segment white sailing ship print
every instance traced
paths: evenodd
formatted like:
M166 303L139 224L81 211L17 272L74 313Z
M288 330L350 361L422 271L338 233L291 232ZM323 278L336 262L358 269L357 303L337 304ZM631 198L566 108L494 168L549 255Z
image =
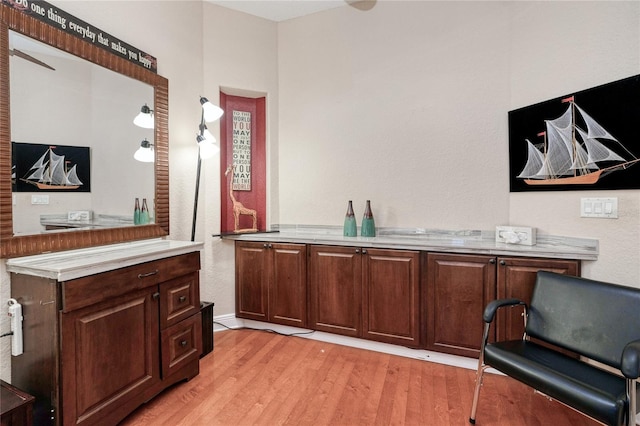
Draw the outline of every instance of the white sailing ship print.
M561 100L569 105L567 109L559 118L551 120L545 120L545 131L537 134L545 140L540 147L533 144L529 139L525 139L528 149L528 156L526 164L521 172L517 177L523 179L527 185L594 184L602 177L610 173L628 168L640 161L619 141L613 136L579 106L575 102L575 95ZM576 119L580 117L586 129L579 127ZM610 147L615 145L615 150Z
M56 154L53 150L56 147L49 147L45 153L32 165L26 177L20 180L35 185L40 189L73 190L78 188L83 184L78 178L75 165L69 168L69 161L65 161L65 156Z

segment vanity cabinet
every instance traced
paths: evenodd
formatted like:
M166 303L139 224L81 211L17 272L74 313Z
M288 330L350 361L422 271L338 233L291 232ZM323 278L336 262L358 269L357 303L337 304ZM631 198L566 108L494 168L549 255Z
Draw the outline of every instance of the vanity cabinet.
M12 294L23 306L24 354L12 358L12 383L36 396L35 424L77 425L116 424L139 406L171 384L196 376L199 371L199 355L202 349L201 320L199 305L199 282L200 252L190 252L65 281L16 273L11 274Z
M481 345L483 328L482 314L486 305L492 300L499 298L517 297L529 303L538 269L573 275L579 275L579 262L571 260L559 260L532 258L501 257L478 255L427 253L425 259L425 302L427 323L426 338L426 349L464 356L478 357ZM497 318L496 326L491 329L489 339L508 337L515 339L521 338L524 332L522 314L522 308L502 309Z
M307 250L306 244L289 244L254 242L237 242L235 250L236 280L236 313L237 317L305 328L307 324Z
M310 328L322 331L413 347L420 347L419 319L419 252L415 251L372 249L353 247L341 247L312 245L309 249L309 302Z

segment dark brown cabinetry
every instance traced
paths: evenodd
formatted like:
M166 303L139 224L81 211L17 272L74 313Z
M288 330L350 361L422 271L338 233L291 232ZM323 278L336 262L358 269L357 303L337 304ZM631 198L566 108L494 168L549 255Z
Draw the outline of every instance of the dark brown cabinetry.
M414 347L420 346L419 335L419 253L414 251L369 249L352 247L310 246L309 273L310 304L309 305L310 327L317 330Z
M237 317L300 327L307 327L307 293L306 244L276 244L257 242L237 242L235 255L236 269L236 313Z
M362 333L362 262L360 249L349 247L340 247L312 245L309 249L309 310L310 328L317 330L355 337L361 337Z
M483 326L482 313L487 303L496 298L516 297L528 302L531 296L537 270L547 270L574 275L579 275L579 261L524 258L428 253L426 257L426 288L424 304L427 318L426 345L427 349L459 355L477 357L479 353ZM519 339L523 333L522 309L511 309L506 311L500 312L496 328L491 330L490 338L506 336Z
M580 276L580 262L572 260L560 260L525 258L502 257L497 259L497 298L517 298L529 304L531 299L537 271L542 270L575 276ZM501 340L507 339L518 339L522 337L524 332L524 326L521 309L503 309L498 312L497 321L496 337Z
M199 355L202 347L198 271L200 267L199 251L62 282L50 279L12 273L12 294L23 306L24 354L12 358L12 383L36 396L35 424L115 424L140 405L171 384L194 377L199 371Z
M427 253L426 278L426 299L425 303L427 314L426 345L427 349L465 356L477 356L480 348L482 332L482 315L484 307L495 298L495 259L483 256L440 254Z

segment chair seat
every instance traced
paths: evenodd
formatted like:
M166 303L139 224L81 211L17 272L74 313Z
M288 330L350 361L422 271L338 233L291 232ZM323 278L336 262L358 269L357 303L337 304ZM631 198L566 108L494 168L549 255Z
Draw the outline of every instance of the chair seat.
M610 425L618 425L622 423L627 409L625 379L530 341L517 340L487 344L485 348L484 363L536 389L550 397L562 402L600 421Z

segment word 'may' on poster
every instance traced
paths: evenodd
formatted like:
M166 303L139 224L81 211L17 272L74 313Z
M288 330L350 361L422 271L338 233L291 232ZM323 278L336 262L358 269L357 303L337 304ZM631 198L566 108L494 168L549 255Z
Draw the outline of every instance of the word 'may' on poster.
M233 110L233 162L234 166L233 183L233 190L251 191L251 112L237 111Z

